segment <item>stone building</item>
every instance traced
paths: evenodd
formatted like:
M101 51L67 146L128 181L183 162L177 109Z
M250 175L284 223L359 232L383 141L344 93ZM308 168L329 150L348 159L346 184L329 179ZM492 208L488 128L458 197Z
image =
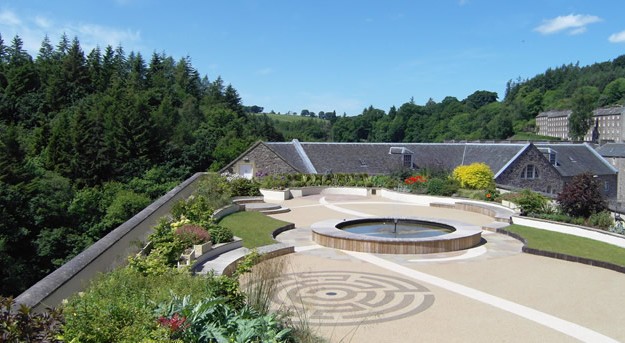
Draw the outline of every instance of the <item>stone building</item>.
M600 108L593 111L593 120L594 124L585 136L583 141L596 141L593 138L593 130L598 135L597 139L601 141L618 142L625 142L625 130L621 130L625 121L625 107L621 106L612 107ZM570 140L568 125L568 121L572 111L570 110L550 110L552 111L541 112L536 118L536 124L538 128L538 134L558 138L562 140Z
M621 172L625 170L625 143L607 143L597 149L597 152L615 168L619 171L618 176L617 185L618 183L617 192L617 199L619 208L625 208L625 173Z
M519 189L528 188L545 194L554 195L561 191L563 186L574 176L583 173L590 173L601 181L603 194L610 199L617 199L617 170L603 158L589 144L569 143L419 143L341 143L301 142L294 140L290 142L258 142L221 170L252 178L266 175L295 173L312 174L363 173L370 175L390 174L403 168L452 171L457 166L480 162L487 163L495 175L495 182L500 188Z

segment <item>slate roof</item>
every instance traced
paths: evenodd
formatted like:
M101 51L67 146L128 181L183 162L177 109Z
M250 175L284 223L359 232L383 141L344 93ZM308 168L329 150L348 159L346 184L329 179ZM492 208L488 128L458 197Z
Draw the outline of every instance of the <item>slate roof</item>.
M599 108L593 111L593 115L595 116L612 115L618 115L623 114L624 110L625 112L625 107L621 106L615 106L613 107Z
M598 148L597 151L601 156L606 157L612 157L625 158L625 143L608 143Z
M567 117L573 112L570 110L551 110L549 111L541 112L537 115L537 119L539 117L551 117L549 118L558 117Z
M476 162L483 162L490 166L495 174L499 173L527 147L529 143L340 143L296 142L269 142L263 143L300 171L305 172L306 168L300 155L295 148L295 144L300 144L309 160L319 174L330 173L366 173L371 175L387 174L402 166L402 154L390 154L391 148L405 149L413 153L413 165L417 168L452 170L459 165L466 165ZM549 148L556 152L558 163L555 167L562 176L572 176L585 172L589 172L598 175L615 174L616 170L591 147L587 144L537 143L534 145L541 150Z
M595 151L589 144L557 143L550 144L546 143L535 143L536 148L549 148L556 152L557 165L555 167L561 175L566 177L573 176L583 173L588 172L594 175L605 175L616 174L617 170L613 167Z
M301 173L306 173L306 168L304 163L302 159L296 150L294 144L291 142L264 142L263 144L278 155L280 156Z

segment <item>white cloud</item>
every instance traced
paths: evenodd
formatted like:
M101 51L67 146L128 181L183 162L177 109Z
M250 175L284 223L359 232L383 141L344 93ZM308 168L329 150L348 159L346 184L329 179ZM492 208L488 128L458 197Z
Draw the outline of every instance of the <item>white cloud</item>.
M94 47L97 45L102 46L110 45L115 47L121 44L123 46L127 49L130 50L134 44L139 42L141 37L139 31L135 31L128 29L120 29L102 26L95 24L81 24L77 26L69 26L69 31L78 37L82 45Z
M611 35L610 34L609 40L610 42L615 43L621 43L625 42L625 31L620 31L622 32L615 33Z
M124 28L109 27L92 23L57 23L51 18L38 14L20 15L12 10L0 10L0 31L5 41L10 41L15 35L19 35L24 43L24 47L32 56L36 56L41 44L46 34L55 46L64 33L72 40L75 35L79 39L82 49L87 53L97 46L104 47L108 45L115 46L122 45L126 51L138 51L142 49L140 31Z
M0 13L0 24L10 26L17 26L21 25L21 21L18 17L13 11L7 10L2 10Z
M52 21L45 17L41 16L36 16L34 19L35 24L39 27L43 29L47 29L51 28L53 24Z
M463 6L467 4L468 2L468 0L459 0L458 3L460 6Z
M534 29L536 31L542 34L551 34L563 31L568 31L569 34L579 34L585 32L587 25L601 21L602 19L596 16L588 15L577 15L572 14L565 16L559 16L555 18L544 20L542 24Z

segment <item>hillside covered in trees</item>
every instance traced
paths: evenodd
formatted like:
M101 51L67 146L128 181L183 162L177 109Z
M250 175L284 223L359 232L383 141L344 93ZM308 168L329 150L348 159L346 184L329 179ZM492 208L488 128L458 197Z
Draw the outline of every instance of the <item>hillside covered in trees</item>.
M140 53L126 53L121 46L83 52L78 39L69 40L65 35L55 46L45 38L38 53L34 58L24 50L22 40L16 36L7 45L0 37L0 266L0 295L16 295L120 224L194 172L221 168L256 140L281 140L282 136L275 131L266 117L248 115L235 88L225 84L220 77L210 81L193 68L189 57L176 60L164 54L154 53L147 62Z
M554 109L574 109L578 107L591 108L625 104L625 54L611 61L581 67L577 64L570 64L548 70L529 79L518 79L507 83L505 97L500 100L497 93L483 90L477 91L462 100L449 96L438 102L431 100L422 106L409 101L398 107L391 107L387 112L372 106L363 110L360 115L335 117L321 125L307 117L301 125L287 124L276 125L284 136L298 138L302 140L352 142L358 141L369 142L438 142L448 140L497 140L508 139L516 134L535 131L535 118L539 112Z

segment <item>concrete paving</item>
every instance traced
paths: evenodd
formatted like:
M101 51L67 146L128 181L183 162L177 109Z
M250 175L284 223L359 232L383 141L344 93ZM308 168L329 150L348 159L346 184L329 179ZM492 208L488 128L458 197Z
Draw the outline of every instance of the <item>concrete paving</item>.
M451 219L475 225L486 225L493 220L484 215L451 209L433 208L390 200L375 196L314 195L285 201L281 204L290 208L291 212L271 216L279 219L295 223L296 229L282 233L276 238L282 242L295 245L297 253L282 257L287 265L274 305L280 309L291 308L294 322L303 318L320 334L333 342L571 342L577 341L598 342L625 341L625 296L623 292L625 274L580 264L530 255L521 253L521 243L509 237L484 231L485 244L465 251L422 255L388 255L350 252L321 247L311 240L310 224L327 219L344 219L362 216L410 216Z

